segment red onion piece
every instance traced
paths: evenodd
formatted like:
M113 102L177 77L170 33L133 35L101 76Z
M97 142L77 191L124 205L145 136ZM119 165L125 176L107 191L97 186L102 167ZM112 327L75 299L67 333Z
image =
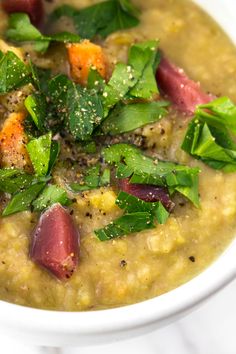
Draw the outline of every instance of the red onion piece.
M153 185L141 184L137 184L129 183L129 179L127 178L123 178L125 179L120 179L118 183L119 187L121 190L138 198L147 202L155 202L160 201L165 207L168 211L172 211L175 205L170 198L167 189L163 187L158 187Z
M188 78L184 71L173 64L167 59L163 56L162 58L156 74L157 82L159 86L163 93L167 95L172 102L176 105L177 109L184 113L191 115L194 113L197 105L207 103L213 100L213 95L209 95L203 92L200 87L200 84L193 81Z
M45 211L41 216L38 225L34 231L31 245L30 254L32 260L52 273L60 280L67 279L72 275L78 263L79 253L79 242L80 240L79 233L71 217L65 209L59 204L55 204Z
M42 0L3 0L2 2L2 6L5 11L10 14L13 13L18 12L22 12L27 13L30 17L31 21L34 25L38 26L42 23L44 15L43 3Z

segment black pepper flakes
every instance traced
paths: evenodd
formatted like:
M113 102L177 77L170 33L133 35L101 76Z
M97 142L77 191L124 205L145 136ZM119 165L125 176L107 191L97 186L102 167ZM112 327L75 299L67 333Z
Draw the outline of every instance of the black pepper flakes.
M193 256L191 256L190 255L189 260L194 263L195 261L195 257Z
M165 134L165 129L163 128L161 128L160 134L163 135Z
M124 259L120 261L120 267L123 268L127 266L127 264L126 259L125 261Z

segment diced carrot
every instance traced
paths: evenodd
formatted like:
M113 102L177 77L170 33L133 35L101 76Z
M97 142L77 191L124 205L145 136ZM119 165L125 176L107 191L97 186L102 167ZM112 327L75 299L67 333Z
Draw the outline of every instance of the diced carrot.
M23 112L17 113L11 113L8 117L4 123L1 131L0 132L0 164L4 167L14 167L22 169L31 170L31 166L30 159L28 153L26 149L27 137L24 131L23 121L27 115Z
M106 58L102 48L98 45L93 44L88 40L84 40L83 42L79 43L68 44L67 47L68 54L71 71L71 75L74 80L81 85L86 86L90 68L92 67L96 69L103 78L107 77L106 76L107 67Z

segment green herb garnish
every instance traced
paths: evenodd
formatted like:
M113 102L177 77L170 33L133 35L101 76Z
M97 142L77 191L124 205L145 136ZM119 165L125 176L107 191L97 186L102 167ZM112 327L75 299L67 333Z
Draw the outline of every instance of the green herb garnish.
M86 174L82 182L80 183L74 183L70 184L70 189L74 192L80 192L95 189L100 187L109 185L110 181L110 170L107 168L101 173L99 165L95 165L86 170Z
M27 145L27 150L29 154L31 161L37 176L46 176L48 173L50 159L51 153L51 146L52 136L51 132L50 132L40 137L32 139Z
M75 138L84 141L89 140L96 126L100 125L103 115L103 109L101 101L99 97L96 93L93 93L85 88L82 88L73 84L71 88L68 90L67 103L68 112L69 124L70 131Z
M98 93L102 93L104 91L106 83L105 81L99 73L95 68L91 67L89 72L87 86L88 89L93 90Z
M148 41L132 45L129 52L129 56L128 63L135 71L139 73L139 77L138 81L134 87L130 90L129 95L137 98L150 99L153 95L158 93L158 89L155 75L158 65L160 61L160 55L157 49L158 47L158 41Z
M33 201L32 206L33 204L34 211L41 211L52 205L56 203L60 203L62 205L67 206L71 204L71 200L68 197L66 191L62 188L55 185L47 185L43 190L37 199Z
M110 109L116 105L120 101L124 98L129 91L137 82L139 77L139 73L134 70L130 65L126 65L123 63L118 63L115 67L114 71L113 71L111 79L105 87L103 93L103 104L105 112L105 116L107 116Z
M106 168L105 168L102 173L100 177L100 186L108 186L110 183L111 178L111 174L110 169Z
M92 154L96 153L97 149L96 144L94 141L88 141L90 142L85 142L82 146L83 150L88 154Z
M162 118L167 114L167 110L164 108L169 104L164 101L156 101L158 102L143 103L139 103L126 105L122 104L116 106L112 111L106 120L102 124L101 128L104 134L108 134L115 135L132 131L145 125L156 122Z
M50 99L54 109L62 123L67 116L68 114L68 91L71 90L75 90L74 83L70 80L69 80L67 76L60 74L51 79L48 84L48 89L47 93Z
M45 183L38 183L32 185L28 188L14 195L6 207L3 211L2 215L4 216L8 216L12 214L30 209L31 204L33 201L39 194L45 186Z
M68 123L66 127L74 137L74 138L82 141L86 141L90 140L94 130L100 123L103 117L103 109L101 101L97 93L93 91L75 84L64 75L58 75L49 82L49 95L52 105L57 113L58 116L62 123L66 119Z
M33 94L28 96L25 100L24 104L32 119L39 131L43 132L45 130L44 127L45 120L46 114L46 99L44 95L35 93Z
M80 10L78 10L68 5L64 5L58 8L52 13L51 18L53 20L57 20L62 16L66 16L72 18L76 29L79 35L83 38L89 39L94 38L97 34L103 38L116 31L133 27L137 26L140 23L137 17L138 13L137 9L132 4L129 0L109 0L85 8Z
M154 216L154 220L156 218L159 223L161 224L165 223L169 215L168 211L164 207L161 202L146 202L136 197L125 192L121 191L121 193L120 191L116 200L116 204L127 213L142 212L148 212Z
M48 84L51 77L51 70L49 69L43 69L38 67L33 64L31 60L29 62L31 74L32 74L32 82L35 87L40 93L44 94L48 92Z
M72 33L67 32L63 32L48 36L43 35L36 27L31 24L30 19L28 15L24 13L14 13L9 16L9 26L7 32L6 31L7 38L15 42L27 42L29 41L34 43L34 50L41 52L45 52L48 48L49 44L54 41L57 42L61 42L65 43L72 42L79 42L81 38L77 35Z
M102 97L105 115L105 117L109 114L109 110L115 106L119 102L125 99L132 102L132 99L149 99L153 97L153 95L158 93L158 90L155 76L157 67L159 62L159 54L157 50L158 45L158 41L148 41L133 45L132 45L129 52L128 65L119 62L115 67L110 80L104 88Z
M50 175L54 166L55 165L59 155L60 151L60 145L58 141L52 140L51 142L50 157L48 165L48 169L47 174Z
M19 59L17 55L10 51L7 52L7 53L1 56L0 63L0 94L5 94L17 88L21 87L25 85L31 81L29 68Z
M219 169L228 172L236 171L236 145L232 137L232 134L236 134L236 107L228 97L222 97L207 104L201 105L197 108L193 119L189 124L188 129L181 147L185 151L195 158L200 160L214 169Z
M35 177L29 174L28 174L21 170L17 169L3 168L5 169L0 169L0 191L6 193L13 194L17 192L22 189L27 188L32 182L34 178Z
M155 227L153 220L153 218L151 214L147 212L135 212L137 213L127 214L122 216L111 223L103 229L95 230L96 235L100 241L104 241L112 239L126 235L131 233L138 232L142 231L146 229L151 229Z

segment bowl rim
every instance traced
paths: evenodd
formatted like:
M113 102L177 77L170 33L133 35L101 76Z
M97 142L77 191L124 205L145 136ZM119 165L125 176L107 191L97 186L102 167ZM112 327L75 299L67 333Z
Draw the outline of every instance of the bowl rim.
M101 334L116 332L124 332L130 329L135 329L158 322L160 323L187 311L213 295L236 277L236 238L221 255L206 269L193 279L175 289L157 297L134 304L125 306L102 310L78 312L73 312L55 311L32 308L10 303L0 300L0 309L1 317L0 322L15 328L21 327L30 332L35 331L42 331L57 332L71 334L77 333L82 335ZM195 0L203 9L207 11L211 10L211 14L229 35L232 40L236 42L236 36L233 19L232 15L229 10L232 6L236 9L236 3L233 3L234 0L224 0L225 11L222 11L222 0L215 0L213 9L211 1L201 0Z

